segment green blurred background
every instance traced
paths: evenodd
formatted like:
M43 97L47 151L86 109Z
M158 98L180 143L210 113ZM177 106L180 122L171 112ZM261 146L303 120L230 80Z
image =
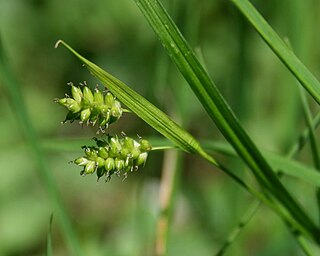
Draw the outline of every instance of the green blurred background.
M153 255L156 225L159 205L158 198L162 167L163 152L152 152L145 167L132 174L123 182L118 178L113 178L109 183L97 182L95 176L83 178L79 176L80 168L67 162L82 154L81 144L95 135L94 129L77 125L60 125L66 112L52 100L69 92L68 81L76 84L85 80L93 87L98 83L75 58L63 48L54 49L55 41L62 39L87 58L119 78L174 118L199 139L219 141L224 140L171 62L137 7L132 0L11 0L0 0L0 34L4 49L16 79L23 93L23 99L33 125L40 138L46 158L46 164L50 167L85 255ZM210 74L252 138L260 147L285 154L305 125L296 83L290 74L229 1L217 0L169 0L164 3L187 39L202 57ZM8 93L1 80L0 123L0 255L44 255L50 215L54 210L24 135ZM176 195L167 255L214 255L253 199L228 177L193 155L182 155L180 166L182 171ZM320 19L320 2L315 0L271 0L267 1L257 0L252 2L282 37L288 39L298 55L316 76L320 78L320 35L318 31ZM257 214L225 255L303 255L293 238L279 218L266 207L261 207ZM110 128L110 133L124 131L133 137L137 134L150 138L160 136L134 115L127 115ZM312 204L314 187L288 178L287 184L306 207L315 215ZM59 226L54 216L52 230L54 255L70 255ZM245 173L245 168L240 163L221 156L221 160ZM310 163L310 154L307 147L300 155L300 159Z

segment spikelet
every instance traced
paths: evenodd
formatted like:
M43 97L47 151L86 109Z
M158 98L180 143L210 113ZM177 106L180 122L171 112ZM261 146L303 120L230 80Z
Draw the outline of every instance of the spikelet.
M84 176L96 172L99 180L102 176L106 176L106 181L110 180L111 176L114 174L126 178L128 173L138 170L139 167L144 165L147 159L148 153L152 148L151 144L145 139L139 138L137 141L123 134L121 138L117 136L112 136L108 135L106 140L99 140L95 138L96 146L89 146L91 147L84 146L85 151L85 155L74 160L74 164L84 167L80 174Z
M123 110L119 101L109 92L104 93L97 88L93 91L84 83L83 88L77 87L70 83L69 84L71 87L71 96L55 100L57 103L68 109L68 112L64 121L64 122L71 121L69 122L77 121L81 124L91 125L94 126L98 124L99 128L98 133L99 131L104 132L110 124L115 122L122 116Z

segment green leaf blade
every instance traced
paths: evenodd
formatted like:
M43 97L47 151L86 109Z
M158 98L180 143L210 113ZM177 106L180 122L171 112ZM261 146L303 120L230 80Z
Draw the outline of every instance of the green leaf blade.
M316 78L310 71L299 59L294 53L281 39L278 35L267 22L262 16L248 0L231 0L234 4L243 14L262 38L283 63L298 80L314 99L320 105L320 82Z
M224 136L227 139L251 170L262 187L269 195L271 194L288 212L293 218L301 231L310 236L316 241L320 242L319 235L319 230L298 203L291 196L278 179L270 166L241 126L215 85L205 70L200 64L195 55L164 8L158 0L135 0L135 1L155 32L167 51L169 55L187 81L194 92L210 116Z

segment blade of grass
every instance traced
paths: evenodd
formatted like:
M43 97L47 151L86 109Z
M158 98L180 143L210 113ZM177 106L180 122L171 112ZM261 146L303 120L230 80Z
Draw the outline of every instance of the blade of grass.
M309 93L315 100L320 105L320 83L305 65L301 62L290 48L286 45L272 28L262 16L248 0L230 0L243 14L263 39L284 64L298 80L301 84Z
M47 250L46 254L47 256L51 256L53 255L52 244L52 226L53 218L53 214L51 214L50 218L48 231L47 236Z
M21 90L17 81L10 67L2 41L0 36L0 66L2 83L7 91L11 101L12 107L14 108L17 120L20 124L19 126L28 143L35 162L37 166L37 169L47 191L53 204L53 206L68 247L71 254L77 256L82 255L77 237L62 202L62 199L52 174L52 171L48 165L41 148L39 140L26 110Z
M297 152L301 151L300 150L308 140L310 135L311 130L315 130L318 126L320 123L320 112L318 112L312 121L311 126L309 129L305 129L298 139L296 143L292 146L291 150L287 154L289 158L293 157Z
M317 145L316 138L315 134L312 128L312 116L311 111L309 107L305 93L301 88L300 93L301 99L303 107L305 119L308 127L310 131L310 143L314 167L317 169L314 171L320 172L320 167L319 150ZM319 184L316 190L316 196L318 208L318 222L320 222L320 184Z
M202 67L189 46L159 1L155 0L134 0L146 18L157 35L170 56L195 93L199 100L222 133L249 167L264 190L273 195L282 206L284 206L288 213L295 221L294 225L301 231L319 243L320 243L319 235L320 231L302 208L292 197L280 182L271 168L252 141L242 128L229 107L203 67Z
M314 168L308 167L300 163L278 154L272 153L267 151L263 151L266 158L272 166L274 170L280 170L284 174L298 179L303 180L313 185L318 186L320 185L320 174ZM212 150L223 154L235 157L237 156L236 152L226 143L216 143L208 142L204 144L204 148L208 150Z
M225 253L229 247L235 240L239 235L245 226L246 226L256 213L259 208L261 204L261 202L257 200L255 200L249 207L248 209L237 225L233 230L228 237L226 241L223 245L215 255L217 256L221 256L225 254Z

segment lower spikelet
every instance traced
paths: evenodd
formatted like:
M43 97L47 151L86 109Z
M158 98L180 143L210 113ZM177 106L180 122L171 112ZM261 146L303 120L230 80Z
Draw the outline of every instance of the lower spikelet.
M137 141L125 135L120 138L116 136L110 136L108 135L106 140L99 140L95 138L96 146L89 146L91 147L84 146L85 151L85 155L74 160L74 163L84 167L80 174L84 176L88 174L92 174L96 172L98 179L105 175L106 177L106 181L110 180L111 176L114 174L126 178L128 173L134 171L138 170L139 167L144 165L147 159L148 153L152 148L150 143L146 140L141 138Z

